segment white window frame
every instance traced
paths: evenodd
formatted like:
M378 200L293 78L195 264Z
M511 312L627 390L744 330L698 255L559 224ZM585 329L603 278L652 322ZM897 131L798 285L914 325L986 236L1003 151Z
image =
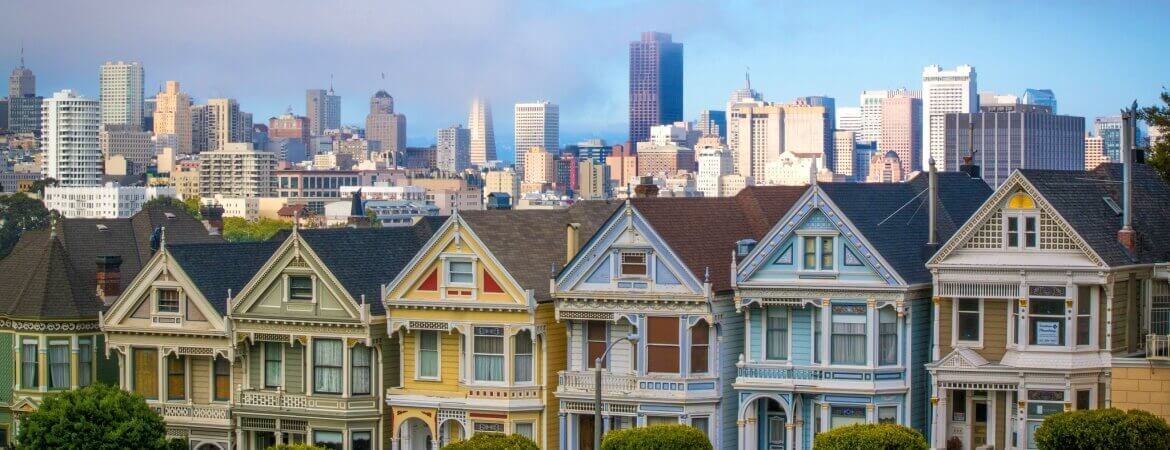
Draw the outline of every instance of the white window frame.
M289 302L303 304L315 304L317 301L316 282L316 278L315 274L307 273L286 273L284 276L285 287L283 297L285 302ZM293 299L292 294L292 281L293 277L302 277L310 279L310 285L311 299Z
M414 379L426 381L440 381L442 374L442 345L440 332L437 330L417 330L417 335L415 341L415 362ZM434 350L436 357L436 373L433 377L421 374L421 355L424 350L422 348L422 333L434 333L435 337L436 349Z
M183 314L184 295L181 289L177 287L169 287L154 287L153 304L152 312L157 315L178 316L182 316ZM163 311L161 307L161 293L165 291L168 292L175 292L177 296L175 300L175 311Z
M471 339L468 350L470 358L470 365L469 363L470 375L469 380L474 384L481 385L502 386L508 384L511 374L509 368L509 360L511 353L508 348L508 341L504 326L482 325L477 325L472 327ZM493 380L481 380L477 379L475 368L475 358L478 354L475 350L475 341L481 336L474 331L478 328L497 328L501 330L500 336L486 335L481 335L486 338L499 338L501 342L502 351L501 355L503 360L502 375L501 380L497 381ZM494 356L497 354L485 354L482 355Z
M450 287L469 288L474 288L477 284L476 267L474 258L459 257L443 258L443 276L444 286ZM457 282L452 280L452 263L465 263L470 264L471 268L470 272L471 282Z
M1089 299L1081 298L1080 293L1081 284L1073 287L1076 293L1072 308L1073 316L1072 324L1070 324L1072 337L1072 346L1077 349L1093 349L1097 348L1099 340L1098 332L1099 328L1098 320L1099 320L1098 310L1099 300L1101 290L1098 285L1083 285L1089 288ZM1081 304L1087 300L1089 303L1089 340L1087 344L1080 344L1077 342L1080 329L1079 319L1085 316L1079 313ZM1147 321L1150 316L1147 311L1146 317Z
M1002 230L1003 240L1003 249L1013 251L1023 251L1036 250L1040 248L1040 214L1038 210L1034 209L1004 209ZM1035 234L1034 246L1026 246L1026 238L1027 234L1026 229L1027 219L1033 219L1035 226L1033 233ZM1013 220L1017 220L1017 228L1015 232L1017 239L1017 246L1010 246L1010 234L1009 225Z
M536 367L536 344L534 336L530 330L522 330L512 336L512 348L511 355L506 357L506 363L510 360L513 366L511 371L512 373L510 379L513 384L525 386L534 384L537 377ZM526 381L522 381L516 380L516 358L522 354L516 353L516 344L522 339L527 339L530 343L530 353L526 354L531 358L531 367L529 373L531 378ZM524 331L528 334L527 338L521 338ZM508 339L505 339L505 346L507 346Z
M839 250L837 244L837 239L840 233L833 232L800 230L796 233L798 237L799 245L799 252L793 256L799 259L798 270L804 273L825 275L838 273L841 259ZM833 249L832 262L832 267L823 267L823 242L827 239L831 240ZM805 258L807 253L806 239L813 238L815 243L815 267L810 268L806 264Z
M875 405L874 410L874 414L873 423L880 423L880 412L882 408L895 408L895 421L892 423L898 424L902 424L902 414L901 405L894 403L879 403Z
M775 359L769 358L768 348L769 336L769 320L772 308L783 308L783 306L768 306L763 309L763 321L762 326L763 330L763 341L761 345L763 352L763 359L767 362L786 363L791 364L792 358L792 311L789 307L786 317L786 346L784 359Z
M874 327L876 327L876 323L870 323L870 314L838 314L831 311L834 305L830 305L829 310L830 316L828 322L829 326L827 330L822 330L822 333L828 333L828 341L826 358L829 365L833 366L852 367L867 367L873 355L869 354L875 350L872 348L872 341L876 340L876 336L870 336L870 333L874 333ZM864 328L866 336L866 343L863 347L866 352L862 361L858 364L842 363L833 362L833 338L835 334L833 331L833 325L836 321L837 316L850 317L860 317L860 323L864 324ZM842 320L841 323L858 323L856 318L848 320ZM854 304L848 304L846 305L835 305L838 306L858 306Z
M952 298L952 327L951 346L954 347L960 346L975 349L983 349L985 325L984 321L985 315L985 298L980 298L976 299L970 298ZM961 339L959 327L960 322L959 317L962 313L970 314L970 311L964 312L960 310L960 306L961 300L977 300L978 304L978 310L976 311L978 318L978 339L973 341Z
M278 342L264 342L261 347L262 353L262 358L261 377L262 375L261 386L265 389L284 388L285 382L285 365L284 346ZM269 345L274 344L280 348L280 362L281 364L280 379L276 387L270 387L267 382L268 376L268 365Z
M616 251L616 278L625 279L651 279L651 252L647 250L637 249L625 249ZM623 270L625 255L640 255L644 258L642 264L645 268L645 274L625 274Z

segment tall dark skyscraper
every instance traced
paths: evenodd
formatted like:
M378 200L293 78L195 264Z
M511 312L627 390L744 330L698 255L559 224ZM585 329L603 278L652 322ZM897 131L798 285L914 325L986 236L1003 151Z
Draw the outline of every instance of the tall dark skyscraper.
M635 143L649 140L651 126L670 123L683 120L683 45L672 41L670 33L644 32L641 36L641 41L630 42L629 63L629 137L631 142Z

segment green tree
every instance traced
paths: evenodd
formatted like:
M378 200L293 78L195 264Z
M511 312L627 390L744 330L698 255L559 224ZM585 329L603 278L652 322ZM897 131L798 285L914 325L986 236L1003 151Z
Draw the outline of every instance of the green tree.
M223 222L223 238L230 242L257 242L266 241L282 230L290 230L293 223L285 221L263 218L253 221L248 221L239 217L226 217Z
M1166 133L1170 133L1170 92L1164 89L1160 96L1163 105L1155 105L1141 109L1138 116L1145 120L1151 129L1157 128ZM1170 136L1165 136L1160 140L1151 144L1147 154L1146 163L1157 171L1166 182L1170 183Z
M148 201L143 205L143 209L158 205L168 205L182 208L193 217L197 219L201 219L199 197L195 196L185 200L181 200L171 197L157 197Z
M124 391L112 386L96 384L82 388L47 396L37 411L20 417L17 441L21 449L97 449L101 450L146 449L170 450L174 444L166 438L164 420L148 406L142 396Z
M929 449L928 443L921 433L908 427L895 424L859 424L839 428L829 431L817 434L814 440L814 447L818 450L848 450L869 449L882 450Z
M1037 447L1042 450L1116 450L1126 449L1165 450L1170 449L1170 425L1164 420L1145 411L1137 410L1124 411L1113 408L1105 409L1073 411L1048 416L1037 430L1035 436Z
M11 195L0 197L0 258L6 257L14 248L24 231L40 229L49 227L51 215L40 200L36 200L22 193L17 193Z
M696 428L685 425L659 425L655 426L626 429L608 432L603 438L601 446L602 450L711 450L713 446L706 436Z
M377 220L377 213L373 209L367 208L365 213L367 222L371 227L382 227L381 221Z
M477 433L469 439L451 443L442 447L442 450L539 450L538 445L533 441L520 435L514 434L508 435L496 433Z
M35 194L39 196L43 195L45 187L50 186L56 186L59 184L57 180L53 178L49 177L36 180L32 183L27 191Z

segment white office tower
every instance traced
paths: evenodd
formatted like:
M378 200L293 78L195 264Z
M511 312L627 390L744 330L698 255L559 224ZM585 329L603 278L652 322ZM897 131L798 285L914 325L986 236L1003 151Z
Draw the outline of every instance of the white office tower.
M43 158L42 175L47 178L52 178L58 181L58 186L68 187L97 186L101 184L103 161L99 135L100 129L100 107L98 101L85 98L70 90L62 90L43 100L42 105L42 140Z
M854 132L856 137L859 138L862 130L862 116L861 107L837 107L835 122L834 128L838 131L850 131Z
M834 174L850 178L854 175L854 161L856 150L856 132L849 130L836 130L833 135L834 139L833 148L834 157L831 169Z
M729 151L724 146L719 145L717 137L714 143L708 143L701 140L696 149L697 168L696 181L696 189L706 197L716 197L720 196L724 176L733 174L732 163Z
M493 123L490 102L485 98L477 98L473 100L468 121L468 127L470 131L470 161L472 165L479 166L485 165L489 161L497 160Z
M891 92L887 90L869 90L861 92L860 101L861 129L857 136L858 142L863 143L876 143L880 138L882 123L881 119L882 115L882 101L890 97Z
M945 113L973 113L978 111L979 106L977 88L976 71L972 66L962 65L953 70L944 70L935 64L925 68L923 72L922 103L923 113L923 134L922 145L928 158L922 159L923 170L927 170L928 160L943 161L945 157L945 138L944 133Z
M306 113L309 120L310 136L323 136L325 131L331 129L340 129L341 97L335 94L332 87L327 91L323 89L310 89L306 91Z
M535 146L555 154L559 153L559 107L546 101L527 103L517 103L514 107L515 171L524 178L524 155Z
M117 62L105 62L100 69L100 111L101 125L127 125L137 127L141 127L143 123L144 107L143 93L144 75L143 67L137 62Z

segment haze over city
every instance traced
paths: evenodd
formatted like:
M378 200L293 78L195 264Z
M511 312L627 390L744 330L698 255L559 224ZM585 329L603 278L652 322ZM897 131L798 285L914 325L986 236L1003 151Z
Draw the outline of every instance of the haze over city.
M36 72L41 93L70 88L95 99L98 93L98 68L104 61L138 61L144 64L147 96L154 94L165 80L179 80L194 98L232 97L260 123L291 108L304 115L304 89L333 87L342 98L342 124L362 125L372 92L383 88L394 96L397 110L410 116L409 145L431 145L437 128L465 122L472 97L482 94L493 102L500 159L512 160L512 103L546 99L560 105L562 144L596 136L617 143L626 141L628 43L645 30L665 31L684 44L685 120L693 120L703 109L722 109L731 91L742 86L749 66L753 86L769 101L788 101L799 95L835 96L838 107L855 106L862 89L920 88L923 66L971 64L979 69L979 90L1018 95L1027 87L1051 88L1059 97L1061 113L1085 117L1112 115L1135 98L1142 104L1153 103L1170 69L1163 52L1160 20L1170 14L1170 3L1147 1L1112 5L1075 2L737 2L713 3L684 1L499 2L495 1L411 2L354 1L340 2L213 1L209 2L79 2L63 7L56 2L15 0L4 3L5 26L0 29L0 67L16 67L23 44L26 65Z

